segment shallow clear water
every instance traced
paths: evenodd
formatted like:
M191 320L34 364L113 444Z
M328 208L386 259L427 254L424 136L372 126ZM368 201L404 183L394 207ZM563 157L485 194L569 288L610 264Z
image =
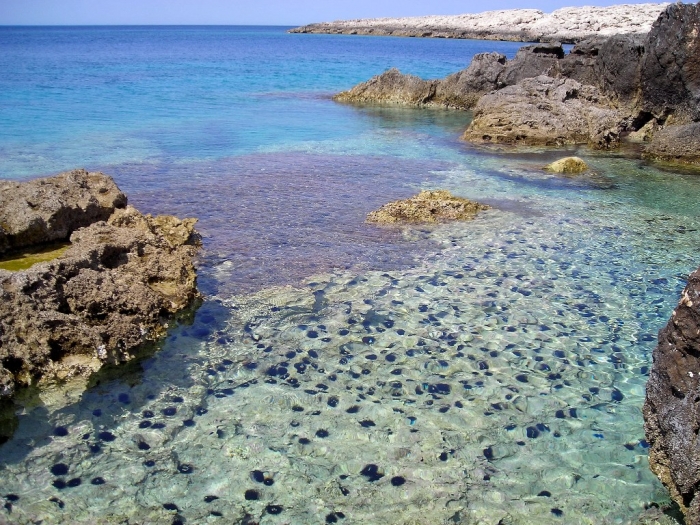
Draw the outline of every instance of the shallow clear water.
M470 116L457 112L343 106L330 101L329 95L392 66L430 78L463 68L475 52L496 49L512 56L518 45L506 43L285 34L281 28L1 29L0 86L0 173L17 179L82 165L111 173L141 211L198 217L205 244L199 263L200 286L207 297L192 323L173 329L158 354L85 391L53 389L19 407L19 430L0 450L0 496L15 495L0 516L11 523L314 523L633 523L648 503L668 497L648 469L640 410L656 335L672 311L698 247L698 176L648 165L627 154L606 155L585 150L481 150L457 140ZM365 213L385 202L436 186L493 205L473 222L422 228L383 228L363 224ZM587 175L563 178L540 169L556 157L576 152L593 167Z

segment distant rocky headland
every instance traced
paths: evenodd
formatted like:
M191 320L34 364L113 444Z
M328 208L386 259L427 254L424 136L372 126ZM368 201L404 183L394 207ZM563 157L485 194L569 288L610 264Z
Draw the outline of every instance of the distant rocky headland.
M653 23L668 4L650 4L620 5L605 7L567 7L548 13L533 9L498 10L472 14L394 18L359 19L309 24L289 31L293 33L314 33L416 37L476 39L533 42L553 42L574 43L591 36L610 36L620 34L633 34L642 35L649 32Z

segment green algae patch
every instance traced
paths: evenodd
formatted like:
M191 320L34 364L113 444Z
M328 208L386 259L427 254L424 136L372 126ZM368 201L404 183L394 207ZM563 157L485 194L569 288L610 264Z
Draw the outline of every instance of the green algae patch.
M28 269L37 263L51 261L63 255L70 247L70 243L53 243L53 244L30 248L26 248L0 258L0 269L2 269L15 272Z

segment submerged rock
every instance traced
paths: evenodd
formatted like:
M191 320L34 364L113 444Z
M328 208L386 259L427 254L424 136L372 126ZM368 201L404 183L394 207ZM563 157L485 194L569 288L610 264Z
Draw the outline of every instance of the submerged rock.
M47 225L30 231L55 232L31 238L52 239L60 232L74 229L68 249L52 261L39 263L25 270L14 272L0 269L0 399L12 396L17 386L34 384L42 380L59 380L74 376L88 376L106 363L115 364L130 360L143 343L156 340L163 335L173 314L185 307L198 296L195 271L192 260L200 240L194 229L195 219L181 220L175 217L143 215L131 206L114 209L108 214L109 206L97 207L98 197L85 197L83 192L58 191L59 197L53 198L49 188L64 188L64 182L101 180L106 192L97 191L98 196L110 195L110 201L125 205L127 200L108 176L84 172L73 172L50 179L14 184L17 197L5 185L4 198L19 203L39 185L43 199L26 204L37 217L50 217L51 210L100 209L90 213L91 225L84 214L74 213L75 222L64 218L69 214L59 214L64 220L38 220L31 223Z
M688 524L700 524L700 451L697 432L700 428L700 413L698 409L700 392L700 269L690 275L687 285L669 322L659 335L658 344L653 353L653 364L647 385L646 400L643 408L646 438L650 445L649 455L650 467L668 489L672 497L683 510Z
M544 169L555 173L570 174L582 173L588 169L588 165L583 160L578 157L565 157L554 162L546 166Z
M488 94L480 99L474 111L474 119L462 137L466 140L481 143L531 145L559 145L583 143L598 148L614 147L619 141L619 123L623 116L607 104L607 100L595 87L581 84L571 79L557 79L545 76L526 79L517 84Z
M469 220L474 218L479 211L489 209L489 206L454 196L448 190L435 190L433 191L422 191L417 195L408 199L394 201L384 205L379 209L369 213L366 220L368 223L387 224L402 223L406 224L419 223L432 223L456 220Z

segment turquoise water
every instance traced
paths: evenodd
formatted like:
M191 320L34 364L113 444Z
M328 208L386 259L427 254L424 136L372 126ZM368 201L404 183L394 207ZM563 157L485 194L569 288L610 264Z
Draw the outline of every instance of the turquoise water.
M475 52L497 50L512 56L519 45L509 43L285 34L283 28L0 28L0 174L20 179L82 166L109 172L143 212L198 216L205 247L198 262L200 287L207 298L190 323L174 328L158 353L82 391L82 385L68 384L17 404L19 430L0 449L0 522L44 523L634 523L645 507L668 497L648 468L640 410L656 335L670 315L687 275L698 262L698 175L639 162L632 151L609 155L581 149L508 151L474 148L457 139L470 120L468 113L339 105L329 96L392 66L425 77L438 77L465 67ZM364 215L385 202L437 186L493 206L471 223L411 228L365 226ZM592 171L577 177L556 176L540 169L556 157L575 153L587 160Z

